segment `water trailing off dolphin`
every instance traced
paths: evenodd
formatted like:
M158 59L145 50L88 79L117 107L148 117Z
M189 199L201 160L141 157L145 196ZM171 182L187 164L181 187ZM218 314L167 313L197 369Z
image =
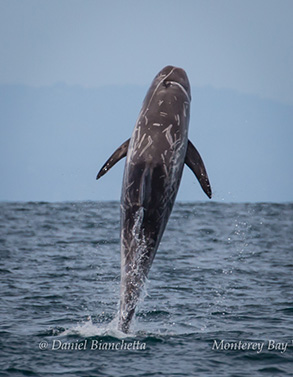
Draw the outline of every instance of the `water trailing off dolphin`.
M198 151L188 139L188 131L191 95L189 81L184 70L173 66L167 66L160 71L154 79L146 95L131 138L124 142L112 155L106 162L97 175L97 180L122 158L126 157L121 199L121 286L119 320L119 329L127 334L135 310L141 289L150 269L172 209L182 176L183 168L185 163L194 173L202 188L210 199L212 195L211 188L205 167Z

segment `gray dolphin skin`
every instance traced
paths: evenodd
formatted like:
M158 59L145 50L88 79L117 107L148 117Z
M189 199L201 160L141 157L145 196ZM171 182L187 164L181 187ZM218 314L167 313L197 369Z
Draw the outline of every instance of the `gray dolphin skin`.
M129 332L130 323L133 317L142 287L150 269L171 212L173 207L180 184L184 163L193 171L202 188L210 199L212 195L211 188L204 164L198 151L188 139L188 132L191 96L189 80L184 70L173 66L167 66L160 71L154 79L146 95L131 138L122 144L105 163L97 175L97 180L122 158L126 157L121 199L121 283L119 321L119 329L125 333Z

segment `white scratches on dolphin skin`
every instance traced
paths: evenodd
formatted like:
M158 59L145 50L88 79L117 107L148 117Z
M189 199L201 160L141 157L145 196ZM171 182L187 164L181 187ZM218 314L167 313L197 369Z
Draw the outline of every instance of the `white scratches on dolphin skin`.
M144 133L141 139L138 143L138 148L140 148L145 138L146 134L147 133Z
M164 100L159 100L158 103L159 107L160 106L163 104Z
M173 124L171 124L161 132L165 133L164 132L166 133L166 137L168 144L169 142L170 148L175 149L180 142L181 142L181 138L179 135L178 139L176 133L174 135L174 140L172 134L171 135L171 130L173 126Z
M180 116L181 115L177 114L173 117L175 117L175 122L176 120L178 127L180 124Z
M186 102L186 100L183 104L183 113L184 117L186 117L188 108L189 108L189 102Z
M169 115L165 112L160 112L160 116L165 117Z
M144 116L145 120L145 125L149 124L148 123L148 119L146 115Z
M164 153L165 154L161 153L161 157L163 162L163 166L165 173L166 176L168 176L168 172L166 164L165 156L166 156L167 151L166 149Z
M126 191L134 184L134 181L132 181L132 182L128 184L125 188L125 192Z
M140 158L142 155L146 150L148 148L152 145L153 141L151 137L152 136L148 136L148 142L145 146L141 151L139 155Z
M174 96L174 100L177 101L177 96Z
M166 138L170 146L171 148L173 144L173 139L171 134L171 130L173 126L173 124L171 124L161 132L166 133Z
M142 123L141 122L140 119L142 115L143 111L143 109L141 109L136 122L135 127L136 128L138 124Z
M158 123L153 123L153 126L158 127L160 127L164 124Z
M171 147L175 147L174 148L178 146L181 142L181 138L179 135L178 139L176 133L174 136L174 145Z
M134 157L136 154L138 150L137 151L137 146L141 138L141 126L137 125L136 126L133 135L130 142L128 151L127 156L127 163L131 163L130 159Z
M133 154L135 154L137 149L137 144L141 137L141 127L139 127L141 126L137 127L136 132L136 136L135 140L136 138L135 144L133 150Z
M134 181L133 181L129 183L125 186L124 193L124 197L125 201L124 203L123 212L125 212L126 208L127 207L131 206L132 200L130 196L130 190L129 190L134 183Z
M137 127L136 132L137 133L136 138L137 139L139 140L140 139L141 127Z

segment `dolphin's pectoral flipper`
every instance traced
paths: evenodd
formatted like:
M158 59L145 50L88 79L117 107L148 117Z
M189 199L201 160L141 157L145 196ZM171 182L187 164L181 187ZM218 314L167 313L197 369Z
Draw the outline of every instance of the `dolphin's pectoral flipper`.
M212 192L210 184L206 170L202 159L199 153L192 143L188 140L188 144L187 151L185 159L185 163L193 172L197 178L203 190L207 195L210 199L212 196Z
M123 143L111 156L102 167L97 175L96 179L98 179L108 172L119 160L125 157L126 157L130 139L129 139Z

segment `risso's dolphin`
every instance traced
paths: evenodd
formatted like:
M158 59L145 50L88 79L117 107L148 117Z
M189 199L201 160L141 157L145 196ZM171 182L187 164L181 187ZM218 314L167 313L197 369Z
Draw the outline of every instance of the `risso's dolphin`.
M173 66L167 66L160 71L154 79L146 95L131 138L123 143L112 155L103 166L97 176L97 180L122 158L126 157L121 199L121 287L119 321L119 329L127 334L134 313L142 286L148 274L170 215L180 183L183 170L184 162L194 173L202 188L210 199L212 195L211 188L204 164L198 151L188 139L188 131L191 95L189 81L184 70Z

